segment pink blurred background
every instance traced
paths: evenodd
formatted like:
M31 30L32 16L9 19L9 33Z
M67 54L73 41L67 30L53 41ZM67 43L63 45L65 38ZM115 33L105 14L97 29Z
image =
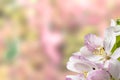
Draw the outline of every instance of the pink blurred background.
M76 74L70 72L66 69L66 65L69 57L70 56L75 52L79 50L79 49L84 43L84 36L89 33L94 33L102 37L104 37L103 35L106 28L109 27L110 21L110 19L119 19L120 15L120 0L1 0L0 5L0 39L0 80L65 80L65 76L71 74Z

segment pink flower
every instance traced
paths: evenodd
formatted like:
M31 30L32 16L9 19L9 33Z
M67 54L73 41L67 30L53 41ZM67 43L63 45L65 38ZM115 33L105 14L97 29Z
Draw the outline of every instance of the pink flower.
M116 36L120 35L120 27L117 26L113 20L111 22L111 26L107 29L105 33L105 37L104 40L103 40L96 36L92 34L87 35L85 38L85 46L81 48L79 52L73 54L73 55L69 60L67 66L68 69L75 72L85 74L86 79L84 80L108 80L112 79L119 80L120 78L120 61L119 63L118 59L120 56L120 48L118 48L112 53L111 51L116 41ZM95 74L98 73L99 73L99 75ZM78 80L80 79L77 76ZM117 70L117 71L114 70L118 69Z

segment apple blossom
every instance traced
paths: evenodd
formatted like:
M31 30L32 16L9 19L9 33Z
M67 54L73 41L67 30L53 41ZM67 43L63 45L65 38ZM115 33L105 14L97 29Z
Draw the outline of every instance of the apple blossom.
M83 76L87 79L80 79L80 78L77 80L120 80L120 61L119 63L118 59L120 56L119 51L120 53L120 48L117 48L112 54L112 51L113 47L116 42L116 36L120 35L120 27L117 26L115 21L113 20L111 20L111 25L110 27L106 29L105 36L104 40L99 37L96 37L98 36L91 34L87 34L89 35L85 36L85 46L81 48L79 52L75 53L74 53L72 57L70 57L70 59L67 65L67 68L72 71L77 72L82 74L87 73L85 77L85 75ZM72 79L73 77L70 79L73 80L75 79ZM117 70L117 71L114 70L118 69ZM79 78L77 77L76 77L74 78ZM95 74L98 73L100 74Z

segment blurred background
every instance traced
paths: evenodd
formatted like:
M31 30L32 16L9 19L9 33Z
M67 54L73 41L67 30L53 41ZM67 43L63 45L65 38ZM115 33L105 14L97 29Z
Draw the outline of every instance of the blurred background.
M0 0L0 80L65 80L65 76L71 74L75 74L73 73L72 73L66 69L66 64L68 60L68 59L72 54L73 53L79 51L80 47L84 45L84 36L89 33L93 33L102 37L103 39L104 32L107 27L109 27L110 21L110 19L118 19L120 16L120 0Z

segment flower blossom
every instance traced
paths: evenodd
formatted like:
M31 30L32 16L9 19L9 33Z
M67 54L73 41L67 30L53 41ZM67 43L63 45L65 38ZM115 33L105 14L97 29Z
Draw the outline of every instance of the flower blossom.
M80 74L83 74L85 79L81 79L77 76L74 78L79 78L77 79L72 79L73 77L70 79L67 80L120 80L120 61L119 63L118 59L120 56L120 48L117 48L112 54L112 47L113 49L115 42L116 44L116 36L120 35L120 27L117 26L115 21L113 20L111 20L111 26L106 30L104 40L99 37L96 37L98 36L91 34L87 34L89 35L85 36L85 46L81 48L79 52L73 54L73 55L70 59L67 65L67 68L72 71L76 72ZM118 69L117 70L117 71L114 70Z

